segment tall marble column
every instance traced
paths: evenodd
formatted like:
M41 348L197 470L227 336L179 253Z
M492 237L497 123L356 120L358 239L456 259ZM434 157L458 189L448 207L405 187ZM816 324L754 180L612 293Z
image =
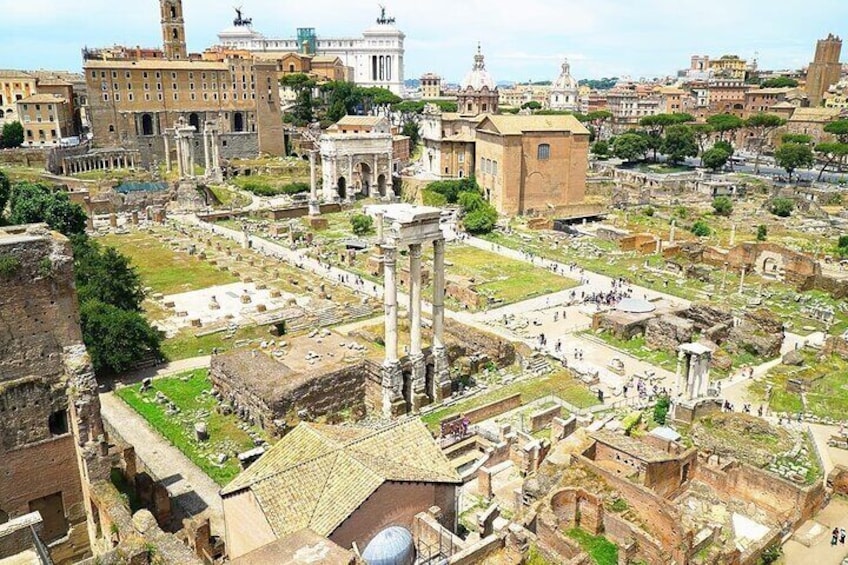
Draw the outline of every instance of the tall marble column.
M204 154L204 173L206 177L210 176L212 167L211 166L209 144L209 137L210 137L208 129L204 129L202 135Z
M195 152L194 137L195 136L191 135L186 137L186 143L188 147L189 159L189 174L188 176L193 178L195 174Z
M688 373L689 371L686 354L682 351L678 352L676 374L677 388L678 396L687 397L688 379Z
M166 173L170 173L172 165L171 162L170 139L167 130L163 137L164 139L164 145L166 165Z
M377 180L378 174L379 159L377 155L373 155L373 164L371 172L370 187L370 192L369 196L373 198L378 198L382 195L379 194L379 188Z
M402 394L403 375L401 366L398 356L398 316L397 293L397 275L396 270L397 248L393 245L383 245L384 275L385 334L384 339L386 353L382 369L382 390L383 416L387 419L405 412L406 407Z
M431 395L434 401L440 401L451 394L451 387L448 358L444 340L444 302L445 280L445 239L434 240L433 285L433 300L432 307L434 372Z
M178 172L180 178L184 178L184 157L182 149L182 139L178 134L175 138L176 156Z
M422 348L422 290L421 286L422 244L411 244L409 248L410 266L410 296L411 300L410 317L410 360L412 368L412 390L411 398L413 411L416 412L427 403L426 386L426 366Z
M310 175L310 186L309 213L310 216L316 216L320 215L320 209L317 190L317 176L316 151L310 149L309 153Z

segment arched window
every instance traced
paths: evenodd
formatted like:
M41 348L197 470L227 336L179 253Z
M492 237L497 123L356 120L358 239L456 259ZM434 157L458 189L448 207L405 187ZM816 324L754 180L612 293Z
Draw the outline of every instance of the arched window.
M173 32L173 39L177 40L178 38L179 40L179 34L178 29L174 29Z
M550 144L540 144L537 149L537 160L548 160L550 157Z
M289 67L289 72L295 73L295 66L294 64L290 64Z
M147 136L154 135L153 120L151 114L144 114L141 121L142 123L142 135Z

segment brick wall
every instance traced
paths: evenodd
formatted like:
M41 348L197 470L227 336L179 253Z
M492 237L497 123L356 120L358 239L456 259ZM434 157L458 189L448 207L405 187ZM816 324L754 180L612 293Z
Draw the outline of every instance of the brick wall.
M473 424L481 422L498 415L521 406L521 394L516 394L504 399L496 401L468 411L463 414ZM441 420L440 424L456 420L458 416L452 416Z

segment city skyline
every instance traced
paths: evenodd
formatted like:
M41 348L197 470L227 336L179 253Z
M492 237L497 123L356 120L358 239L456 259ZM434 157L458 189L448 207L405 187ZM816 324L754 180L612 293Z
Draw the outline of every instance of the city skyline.
M804 19L796 16L807 4L794 0L776 4L758 0L743 5L727 0L718 0L709 7L686 1L646 0L637 8L619 0L572 0L565 10L552 0L526 0L518 10L509 2L472 0L456 5L443 0L422 3L405 0L387 4L387 13L397 19L397 27L406 34L406 79L414 79L426 72L437 72L449 82L458 82L470 68L477 41L482 43L488 69L496 81L552 80L558 75L562 59L569 58L576 78L626 76L651 78L670 75L687 66L691 54L718 56L729 53L751 60L757 52L761 68L794 69L806 66L812 58L816 40L830 33L844 35L833 23L848 18L848 6L836 0L825 0L814 13L806 12ZM5 36L6 49L0 55L0 68L44 69L81 70L80 49L118 44L148 47L161 45L158 5L152 0L145 0L121 7L121 18L112 13L114 4L103 0L86 0L81 10L65 1L47 0L36 5L2 0L0 6L8 21L19 22ZM242 0L242 9L254 21L254 29L268 37L293 37L297 27L315 27L319 37L356 37L373 24L380 10L376 1L314 0L308 4L288 3L283 11L271 0ZM188 47L194 53L217 43L217 33L231 25L234 14L231 0L185 0ZM739 22L762 20L762 11L767 9L766 26L728 26L724 20L731 13Z

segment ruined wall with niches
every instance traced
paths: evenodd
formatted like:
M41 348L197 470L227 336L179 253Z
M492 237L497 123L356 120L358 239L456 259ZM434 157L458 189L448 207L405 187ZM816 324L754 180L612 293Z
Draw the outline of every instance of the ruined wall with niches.
M64 346L82 342L73 274L73 259L68 240L58 235L52 236L44 226L17 226L0 230L0 347L0 384L31 376L46 378L51 385L60 380L64 371L62 351Z
M466 355L484 353L499 366L508 366L516 361L516 350L513 344L492 334L485 333L449 319L445 319L445 331L452 338L467 349Z

